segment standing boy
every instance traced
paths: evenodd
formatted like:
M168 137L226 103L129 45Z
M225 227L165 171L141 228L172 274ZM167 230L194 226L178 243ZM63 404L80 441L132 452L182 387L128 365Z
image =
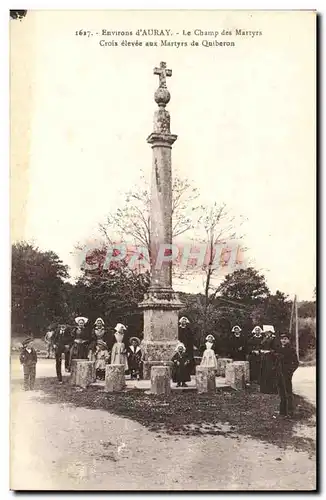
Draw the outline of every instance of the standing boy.
M293 416L294 408L292 388L292 380L293 374L299 365L297 355L295 349L291 346L289 336L286 334L280 334L280 346L278 350L279 373L278 374L278 385L280 397L280 415L292 417Z
M20 355L20 362L23 366L24 378L24 387L25 391L34 389L36 374L37 353L33 347L33 338L29 338L22 342L23 348Z

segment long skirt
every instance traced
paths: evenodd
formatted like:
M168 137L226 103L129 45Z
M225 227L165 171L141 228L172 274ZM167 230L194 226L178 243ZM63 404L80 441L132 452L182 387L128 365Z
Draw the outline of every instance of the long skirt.
M178 363L173 363L172 370L172 381L178 383L183 383L188 382L191 380L189 370L189 364L181 360L179 365L176 364Z
M248 358L250 366L250 380L253 382L260 382L261 370L261 354L253 353L251 353Z
M277 358L276 354L272 352L262 353L261 361L260 378L260 392L267 394L278 394L278 365Z

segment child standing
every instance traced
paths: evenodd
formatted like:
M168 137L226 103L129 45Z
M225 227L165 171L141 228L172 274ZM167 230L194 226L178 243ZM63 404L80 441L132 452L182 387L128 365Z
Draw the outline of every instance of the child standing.
M141 362L142 354L140 346L140 339L137 337L131 337L129 341L130 344L127 350L128 365L131 379L135 379L139 380L140 378L141 366Z
M28 338L22 343L23 347L20 356L20 362L23 366L24 378L24 387L25 391L34 389L36 374L37 353L33 347L33 338Z
M290 344L290 340L288 334L280 334L280 343L281 345L278 350L278 386L280 397L280 415L293 417L294 408L292 386L292 378L295 371L298 368L299 364L295 349Z
M110 355L107 346L107 344L101 339L97 341L95 352L95 362L96 378L100 380L105 380L105 374L106 366L109 362L110 358Z
M209 368L213 368L211 369L217 370L217 361L215 353L213 349L214 343L214 338L211 334L206 337L205 349L200 365Z
M176 348L176 352L172 358L173 365L172 366L172 381L177 384L177 387L187 387L186 381L187 382L191 381L190 372L190 361L187 355L185 347L183 343L179 343Z

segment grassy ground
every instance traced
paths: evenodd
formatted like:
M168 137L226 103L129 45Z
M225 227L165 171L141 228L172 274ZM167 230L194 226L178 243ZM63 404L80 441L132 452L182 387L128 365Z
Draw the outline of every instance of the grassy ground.
M240 435L251 437L261 441L271 443L283 448L291 447L297 450L308 451L311 456L315 453L315 441L309 437L297 436L295 429L298 423L314 428L315 407L303 398L295 395L296 413L295 419L286 419L277 415L279 400L278 395L267 395L259 393L256 388L241 392L233 391L229 389L218 389L214 395L198 395L196 391L182 391L173 393L168 398L146 394L143 390L129 389L121 393L109 394L104 393L102 387L92 386L86 390L73 387L66 383L60 386L53 378L39 378L35 389L43 391L42 403L68 403L78 407L105 410L113 414L136 421L159 435L163 433L186 436L213 435L225 435L236 438ZM13 388L20 386L22 382L13 382Z

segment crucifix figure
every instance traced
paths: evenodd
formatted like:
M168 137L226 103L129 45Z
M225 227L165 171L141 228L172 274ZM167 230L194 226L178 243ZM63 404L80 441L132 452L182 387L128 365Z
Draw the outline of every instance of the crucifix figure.
M171 77L172 75L172 70L168 69L166 69L166 64L165 62L161 62L160 64L160 68L154 68L154 74L159 76L159 87L162 88L166 88L166 77Z

